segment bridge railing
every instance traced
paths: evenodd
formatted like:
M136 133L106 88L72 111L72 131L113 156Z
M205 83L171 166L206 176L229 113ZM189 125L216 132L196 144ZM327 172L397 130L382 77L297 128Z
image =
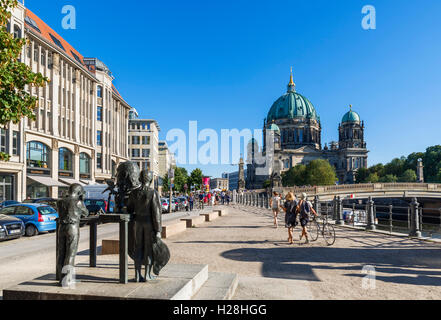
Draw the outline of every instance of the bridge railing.
M371 197L367 201L359 203L346 201L341 198L336 196L333 201L320 201L316 195L312 204L319 215L326 215L338 225L347 225L365 228L367 230L380 230L407 234L413 237L424 237L437 238L441 239L441 208L424 208L418 203L416 197L412 202L396 205L387 205L374 202ZM248 192L238 193L235 200L237 204L247 206L270 209L270 203L271 193L261 192ZM284 201L282 198L282 207Z

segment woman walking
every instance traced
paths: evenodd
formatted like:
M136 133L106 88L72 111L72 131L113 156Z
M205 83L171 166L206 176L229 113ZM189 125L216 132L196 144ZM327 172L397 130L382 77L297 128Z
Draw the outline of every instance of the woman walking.
M278 227L278 216L280 208L280 202L281 200L277 192L275 192L274 191L273 196L270 200L270 205L272 209L274 217L274 224L277 229Z
M283 209L286 213L285 218L285 226L288 230L288 236L289 234L288 242L293 245L293 230L296 226L297 225L296 221L297 213L297 206L298 204L293 193L289 192L286 197L285 200L286 200Z
M317 214L312 205L311 202L307 201L307 194L302 192L301 199L298 205L297 210L300 214L300 223L302 227L302 233L300 236L300 242L305 235L306 241L305 243L309 243L307 228L307 225L309 221L309 217L311 212L316 216L317 216Z

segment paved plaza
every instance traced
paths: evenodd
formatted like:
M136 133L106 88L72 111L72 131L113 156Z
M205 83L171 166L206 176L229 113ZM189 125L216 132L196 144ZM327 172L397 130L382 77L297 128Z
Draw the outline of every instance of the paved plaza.
M322 237L316 242L306 245L298 240L299 230L295 230L295 244L289 245L287 241L287 233L285 228L274 229L270 210L248 207L230 207L230 215L224 218L198 228L191 229L166 241L172 252L171 263L208 263L211 271L232 272L239 274L239 285L234 299L408 299L441 299L441 245L432 243L343 228L336 228L337 240L334 246L328 247ZM370 282L365 280L367 289L363 289L363 279L367 276L361 270L368 265L374 266L376 273L375 290L370 286Z
M239 278L239 283L233 299L269 300L276 299L322 299L326 300L339 299L378 299L382 300L397 299L441 299L441 245L433 243L344 228L336 228L337 240L334 246L328 247L322 237L318 241L307 245L298 240L299 230L295 230L295 244L288 245L286 228L274 228L269 210L250 207L230 206L228 216L204 224L196 228L192 228L165 240L171 251L171 265L190 264L208 264L210 272L236 273ZM24 238L8 242L0 243L0 290L49 273L53 273L55 265L55 234L47 234L32 238ZM79 255L77 259L77 265L88 265L88 227L82 229ZM98 229L98 244L103 239L114 239L118 237L118 229L116 225L101 225ZM376 281L371 283L363 272L365 266L374 266ZM117 264L117 256L98 256L98 262L115 261ZM166 220L182 218L181 215L168 216ZM133 278L133 269L131 264L128 277Z

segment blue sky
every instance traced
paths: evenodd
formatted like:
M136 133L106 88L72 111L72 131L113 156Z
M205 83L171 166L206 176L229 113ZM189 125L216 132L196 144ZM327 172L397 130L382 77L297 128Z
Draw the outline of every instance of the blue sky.
M96 56L108 65L116 78L115 84L125 100L138 110L142 118L158 119L161 129L160 138L165 139L167 132L174 128L188 129L188 121L198 121L199 129L212 128L220 133L220 129L260 129L273 101L286 92L290 69L293 65L297 91L310 99L322 120L322 143L338 139L338 124L351 103L365 122L370 165L382 162L416 151L423 151L429 146L441 143L441 25L439 18L441 11L441 1L366 0L254 1L231 0L213 1L131 1L122 6L120 1L110 0L53 0L49 1L26 0L26 5L85 56ZM362 6L375 5L377 16L377 30L367 30L361 28ZM61 26L63 15L60 11L64 5L74 5L77 15L77 30L63 30ZM232 165L202 166L205 174L218 177L222 172L236 170ZM196 166L184 166L191 170Z

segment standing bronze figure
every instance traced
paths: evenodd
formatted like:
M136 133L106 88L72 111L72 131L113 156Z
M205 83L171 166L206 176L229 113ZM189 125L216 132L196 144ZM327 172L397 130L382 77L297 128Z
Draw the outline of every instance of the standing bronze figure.
M127 203L130 193L134 190L140 187L141 184L139 179L140 175L140 170L137 164L133 162L129 161L123 163L118 166L116 175L118 192L117 193L115 201L115 213L123 213L123 209L127 206Z
M170 254L168 248L161 240L162 222L162 212L159 193L153 189L149 187L153 178L147 171L142 171L139 178L141 185L139 188L131 192L127 204L127 212L133 216L129 227L129 254L135 262L135 282L144 282L156 279L154 275L159 275L160 270L167 264L170 258ZM146 266L145 267L144 277L141 273L142 265Z
M69 275L73 270L75 263L75 257L77 253L80 233L80 218L89 216L89 213L84 203L85 192L82 186L78 184L74 184L69 187L68 193L61 199L57 203L59 216L57 238L57 257L56 276L58 281L62 284L64 274Z

